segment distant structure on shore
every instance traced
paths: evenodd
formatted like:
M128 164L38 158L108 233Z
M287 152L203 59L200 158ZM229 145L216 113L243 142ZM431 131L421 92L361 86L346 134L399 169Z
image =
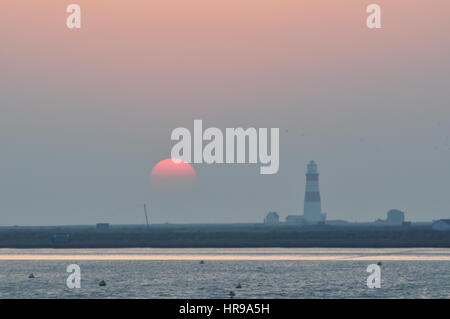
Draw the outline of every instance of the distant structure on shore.
M432 225L432 229L438 231L450 231L450 219L440 219L442 220L435 221Z
M405 222L405 216L404 212L401 211L396 209L392 209L387 212L387 216L386 220L383 220L379 219L375 221L375 224L379 225L394 226L402 226Z
M321 197L319 187L319 175L316 162L312 160L307 164L306 181L303 215L291 215L287 216L285 222L280 222L280 218L277 212L271 212L264 218L264 225L315 225L326 224L332 226L360 226L365 227L370 226L393 226L397 227L410 226L412 222L405 222L405 213L397 209L392 209L387 212L387 219L378 219L373 222L350 222L343 220L332 220L326 221L326 214L322 212L321 201ZM440 220L435 223L433 229L440 230L450 230L450 220Z
M317 168L317 164L311 160L307 166L306 181L306 185L304 203L304 218L308 224L314 224L325 221L326 215L322 213L321 204L321 200L319 188L319 182L318 178L319 176Z
M306 180L306 184L304 202L304 215L293 215L287 216L286 221L287 224L315 224L324 223L327 215L322 212L321 203L321 198L319 188L319 176L316 162L312 160L307 164Z
M305 225L306 223L306 221L302 215L290 215L286 217L286 224L297 225Z
M269 212L264 220L264 224L269 225L278 225L279 223L279 215L275 212Z

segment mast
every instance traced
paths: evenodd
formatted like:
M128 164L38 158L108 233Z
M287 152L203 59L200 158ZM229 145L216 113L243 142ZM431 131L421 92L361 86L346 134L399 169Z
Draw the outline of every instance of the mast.
M146 204L144 204L144 209L146 221L147 229L149 229L149 224L147 211Z

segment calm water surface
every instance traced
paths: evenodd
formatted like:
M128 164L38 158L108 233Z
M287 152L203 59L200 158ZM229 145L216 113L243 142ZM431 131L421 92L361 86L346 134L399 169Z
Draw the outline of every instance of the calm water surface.
M0 298L227 298L231 289L236 293L236 298L450 298L450 249L169 249L53 250L49 249L29 250L0 249ZM369 289L366 284L368 264L382 262L382 284L380 289ZM81 268L81 289L69 289L66 285L67 275L66 266L76 262ZM104 288L98 285L99 280L105 280L107 284ZM35 275L34 279L27 278L30 273ZM243 289L234 288L240 282Z

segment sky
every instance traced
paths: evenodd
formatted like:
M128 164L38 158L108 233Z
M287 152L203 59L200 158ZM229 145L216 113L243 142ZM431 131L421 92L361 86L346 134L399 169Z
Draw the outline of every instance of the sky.
M140 224L145 222L142 204L146 202L152 223L205 223L260 222L269 211L277 211L283 220L288 215L302 213L307 162L314 159L318 165L323 208L329 220L370 221L385 217L388 210L394 208L405 211L407 220L424 221L450 217L450 2L446 0L372 0L257 0L185 0L121 1L1 0L0 10L0 225L62 225L107 222L115 224ZM193 128L195 119L202 119L204 127L233 128L280 128L280 170L274 175L259 175L259 164L193 164L197 179L190 190L172 192L156 191L150 183L150 173L155 164L169 156L174 143L170 138L172 130L179 127ZM372 3L380 4L382 11L382 29L368 29L366 7ZM68 29L66 7L73 2L81 6L81 29Z

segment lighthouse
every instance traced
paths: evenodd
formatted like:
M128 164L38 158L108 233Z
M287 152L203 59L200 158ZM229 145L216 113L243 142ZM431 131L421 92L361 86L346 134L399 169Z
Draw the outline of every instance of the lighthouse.
M314 161L310 161L307 166L306 181L306 185L304 203L304 213L303 217L308 224L315 224L320 222L324 222L326 215L322 213L319 186L317 165Z

